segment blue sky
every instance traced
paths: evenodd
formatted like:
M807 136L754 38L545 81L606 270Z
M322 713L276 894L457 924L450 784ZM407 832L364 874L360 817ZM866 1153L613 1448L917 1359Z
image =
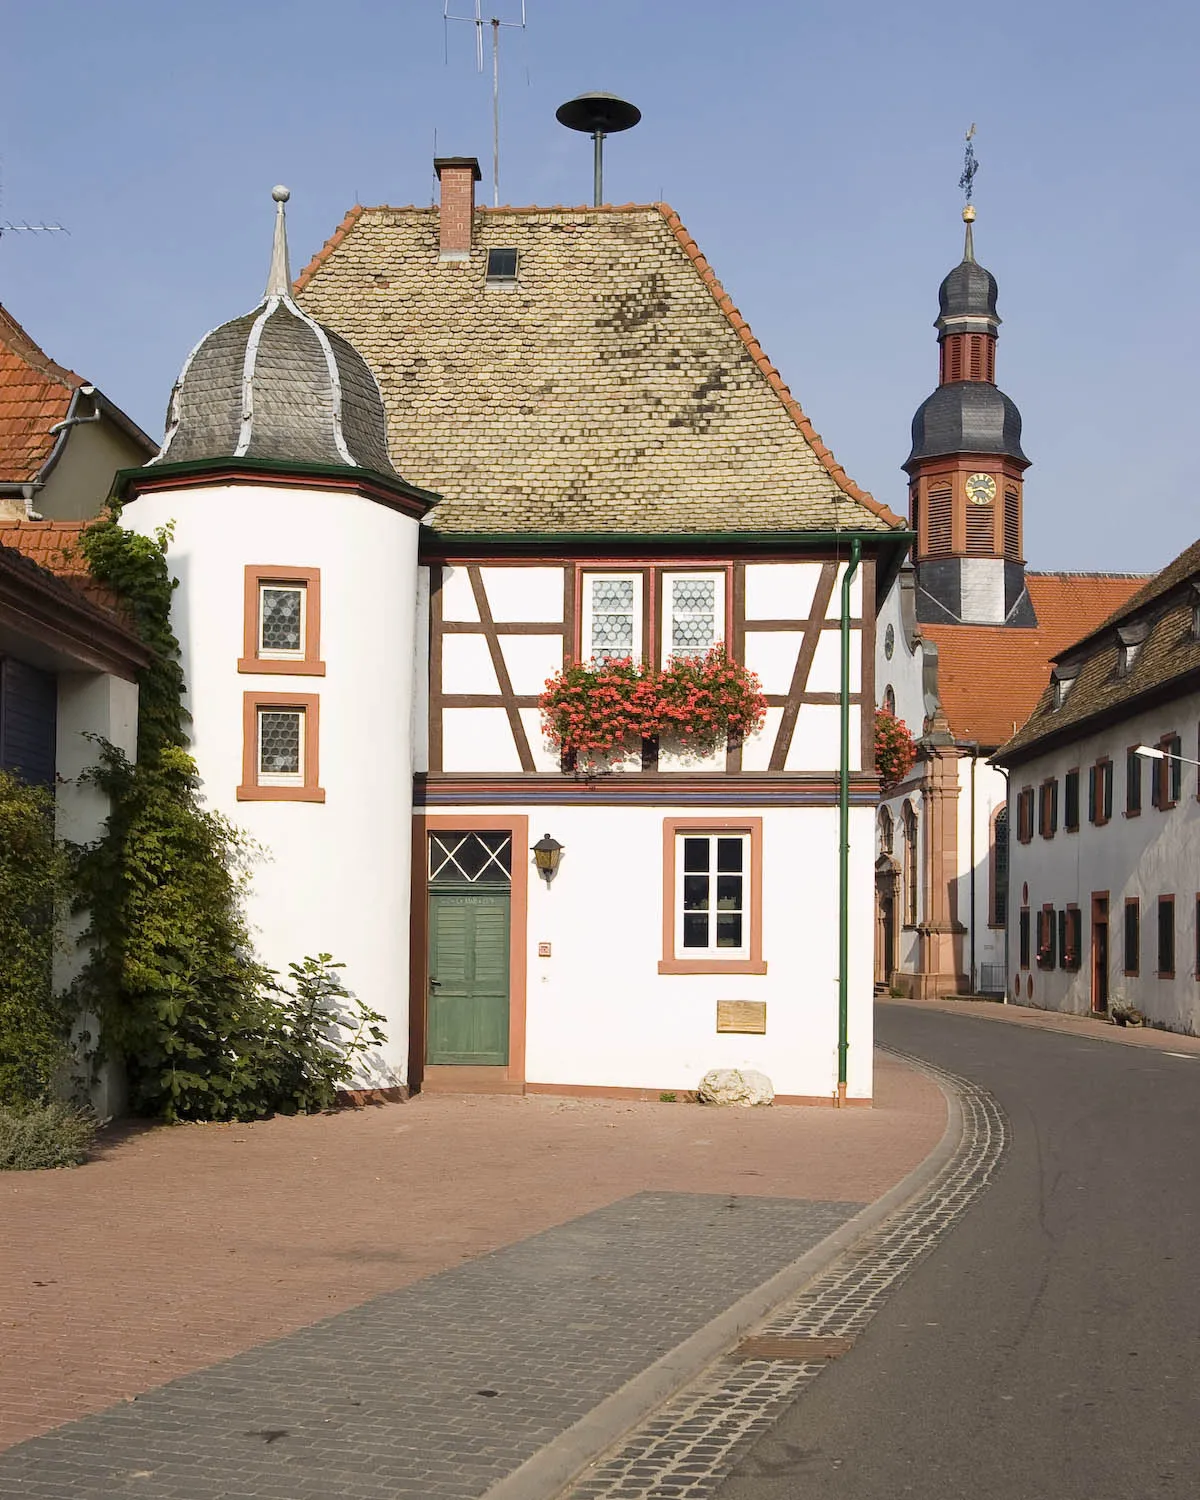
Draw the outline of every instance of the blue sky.
M609 144L606 187L613 202L667 200L676 208L815 424L854 479L902 510L910 416L936 381L936 285L961 254L959 175L963 131L978 122L977 253L1000 281L999 379L1026 419L1026 555L1034 568L1155 569L1200 534L1194 495L1200 235L1195 142L1200 136L1200 6L1172 0L1131 8L1103 0L1006 0L1005 4L828 0L528 0L529 29L502 33L502 199L515 203L588 201L591 145L555 124L555 106L585 88L614 90L643 108L643 125ZM52 356L86 375L158 437L170 384L189 348L206 329L251 307L260 294L269 256L272 183L289 184L293 265L304 265L353 203L430 203L433 152L491 157L490 79L476 75L470 26L452 25L445 64L441 0L203 0L9 0L0 15L6 84L0 97L1 219L61 220L71 234L0 238L0 298ZM520 0L487 0L483 13L517 19Z

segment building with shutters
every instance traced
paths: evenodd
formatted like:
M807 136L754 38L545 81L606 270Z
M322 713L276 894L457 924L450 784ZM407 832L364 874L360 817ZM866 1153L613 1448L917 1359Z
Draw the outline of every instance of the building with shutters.
M1008 983L1007 925L1012 812L1004 773L988 759L1022 725L1038 700L1054 655L1107 618L1146 582L1139 574L1038 573L1025 568L1024 527L1026 457L1019 408L996 384L997 281L974 257L973 208L967 208L964 255L939 288L939 385L916 411L907 461L913 553L881 606L876 639L876 679L880 705L898 714L918 740L918 757L911 773L881 801L877 824L875 973L877 986L923 997L960 993L1004 993Z
M1093 631L1056 653L1034 712L995 757L1009 774L1014 821L1010 860L1010 994L1028 1004L1079 1014L1102 1014L1121 1005L1137 1007L1153 1025L1200 1034L1200 870L1196 858L1200 805L1200 554L1200 541L1188 548Z
M769 1075L780 1100L868 1102L872 1092L871 868L877 783L873 772L874 618L908 543L904 521L857 487L834 460L673 211L663 206L489 209L475 205L476 161L439 159L440 203L432 208L355 208L292 286L280 200L270 281L261 304L201 339L177 381L160 456L121 477L125 524L147 532L172 522L176 605L196 757L209 803L249 832L264 852L249 885L249 915L263 959L275 966L324 949L345 963L348 986L386 1016L388 1039L372 1082L396 1087L637 1095L691 1091L712 1067L753 1067ZM760 676L768 707L762 732L699 760L646 740L604 774L579 772L544 740L537 701L548 678L569 661L626 657L651 665L720 645ZM839 887L839 797L845 777L849 879ZM530 850L545 838L562 850L557 871L541 878ZM839 1001L844 994L847 1050L839 1080ZM839 922L845 918L849 958L839 967Z

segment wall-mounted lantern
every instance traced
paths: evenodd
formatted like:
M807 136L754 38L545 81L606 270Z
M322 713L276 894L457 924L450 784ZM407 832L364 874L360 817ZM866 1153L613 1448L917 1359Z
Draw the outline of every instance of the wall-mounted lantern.
M532 848L536 868L549 885L559 866L563 850L563 845L546 833Z

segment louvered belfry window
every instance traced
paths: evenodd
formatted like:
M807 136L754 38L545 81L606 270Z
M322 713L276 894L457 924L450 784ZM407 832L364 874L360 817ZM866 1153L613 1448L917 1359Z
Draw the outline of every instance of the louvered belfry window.
M952 547L952 486L948 483L930 486L927 497L927 553L932 554L950 554Z
M967 509L966 524L966 549L969 554L980 555L994 554L995 549L994 535L995 531L994 506L990 505L984 506L969 505Z
M1019 561L1021 556L1020 535L1020 504L1018 491L1014 486L1005 489L1004 502L1004 547L1006 556L1012 561Z

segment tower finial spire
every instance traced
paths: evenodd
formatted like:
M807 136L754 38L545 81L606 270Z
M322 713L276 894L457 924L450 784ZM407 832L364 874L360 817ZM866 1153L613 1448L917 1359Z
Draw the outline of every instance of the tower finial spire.
M291 296L291 280L284 206L290 197L290 190L281 184L272 189L272 197L277 205L272 256L265 297L280 297Z
M973 223L976 216L976 211L972 203L974 178L978 170L979 164L975 155L973 140L977 128L973 121L965 135L964 167L959 180L959 186L965 194L965 205L961 214L966 225L964 251L963 262L975 263L973 240Z

